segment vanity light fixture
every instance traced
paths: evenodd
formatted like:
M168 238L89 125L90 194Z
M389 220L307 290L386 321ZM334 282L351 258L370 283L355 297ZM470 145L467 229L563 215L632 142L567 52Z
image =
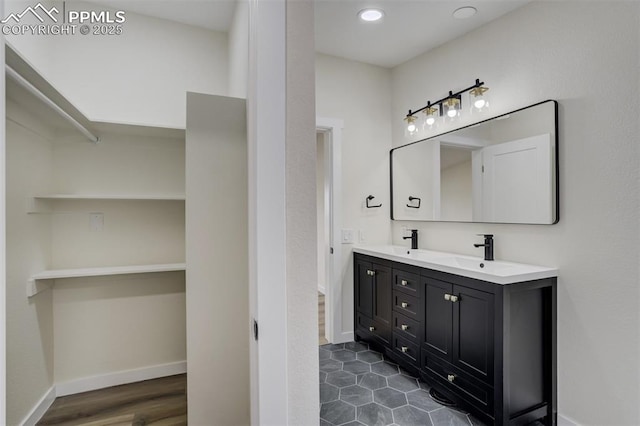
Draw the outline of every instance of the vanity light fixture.
M362 21L369 22L375 22L380 20L384 17L384 12L380 9L371 8L367 8L359 11L358 16Z
M410 110L403 120L406 122L405 133L406 137L413 136L418 133L418 128L417 121L419 112L423 112L423 121L422 128L426 130L434 128L437 124L439 117L443 117L445 121L451 121L455 120L461 115L462 109L462 99L464 94L468 92L472 110L475 112L483 112L488 109L489 103L486 94L489 88L485 86L479 79L476 79L475 84L467 88L457 92L450 91L447 96L435 102L429 101L426 106L414 111Z

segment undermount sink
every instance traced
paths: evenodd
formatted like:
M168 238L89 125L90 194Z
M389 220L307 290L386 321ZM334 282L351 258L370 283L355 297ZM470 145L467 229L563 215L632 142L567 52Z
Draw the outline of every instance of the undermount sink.
M541 266L502 261L486 261L481 258L450 253L418 249L411 249L401 246L383 245L385 246L360 246L353 248L356 252L384 258L390 260L478 279L500 284L507 284L525 280L539 279L557 275L557 269Z

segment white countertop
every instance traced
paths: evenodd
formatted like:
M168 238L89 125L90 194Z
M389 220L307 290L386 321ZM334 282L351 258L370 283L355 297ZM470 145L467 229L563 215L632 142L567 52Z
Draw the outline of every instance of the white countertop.
M481 258L451 253L417 249L413 250L400 246L386 245L382 246L354 246L354 252L425 268L504 285L514 283L558 276L558 268L502 261L486 261Z

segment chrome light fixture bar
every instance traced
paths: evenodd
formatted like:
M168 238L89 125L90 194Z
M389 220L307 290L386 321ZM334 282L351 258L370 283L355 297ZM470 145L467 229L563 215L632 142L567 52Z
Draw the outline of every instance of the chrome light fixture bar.
M469 99L473 110L477 112L483 112L487 110L489 105L485 92L490 89L477 78L475 84L457 92L449 91L449 94L443 98L434 102L429 101L426 106L414 111L410 110L403 120L407 123L404 135L409 136L417 134L419 130L418 122L418 115L421 111L424 115L424 122L423 126L430 129L437 124L437 119L441 117L449 121L454 120L461 115L462 107L462 95L469 92Z

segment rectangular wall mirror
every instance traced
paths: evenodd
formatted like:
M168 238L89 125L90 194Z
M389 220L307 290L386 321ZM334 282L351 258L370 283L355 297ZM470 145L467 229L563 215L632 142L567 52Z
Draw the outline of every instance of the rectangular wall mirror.
M391 150L391 219L396 220L536 224L555 224L559 219L558 180L558 146L557 101L549 100L484 121Z

